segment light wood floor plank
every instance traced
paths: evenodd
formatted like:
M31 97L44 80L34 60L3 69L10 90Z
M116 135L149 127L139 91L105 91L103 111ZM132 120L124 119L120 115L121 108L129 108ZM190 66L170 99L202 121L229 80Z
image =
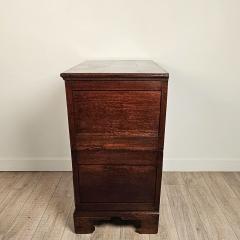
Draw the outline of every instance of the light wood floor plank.
M36 176L40 177L41 173L35 174L37 173L26 172L16 175L16 176L9 185L6 186L10 189L8 189L8 193L3 200L3 201L0 202L0 214L9 204L12 199L13 204L18 198L20 193L21 193L26 189L24 188L28 188L29 185L34 178L34 176ZM0 192L0 196L2 197L3 192ZM4 192L5 194L5 191Z
M12 239L27 240L31 239L41 218L56 187L59 182L62 173L58 172L43 172L35 189L26 202L22 209L20 213L15 220L8 232L4 235L3 239L8 240Z
M180 172L163 172L162 177L162 184L165 185L183 185L184 183Z
M72 205L70 213L69 213L65 228L64 232L62 236L61 240L90 240L90 237L93 235L91 234L75 234L74 231L73 214L75 207L73 202ZM102 239L100 238L99 238L97 239Z
M96 233L97 234L90 238L91 239L104 239L108 240L109 239L120 240L120 233L121 229L120 226L117 226L109 224L102 224L98 226L96 226L96 230L95 231ZM101 236L100 238L98 237Z
M1 180L5 178L5 179L8 178L12 178L16 176L16 175L20 175L24 172L20 172L8 171L10 172L4 171L0 171L0 179ZM2 185L2 183L0 180L0 186Z
M167 185L165 186L172 213L174 215L174 219L178 234L180 240L205 240L205 239L209 240L206 233L206 229L204 227L203 223L198 214L192 203L189 200L189 194L184 185L180 184L181 185ZM183 182L183 180L180 181Z
M191 198L186 201L191 201L198 213L206 230L205 235L207 233L208 239L215 240L223 239L226 240L237 240L236 236L224 215L220 209L214 197L211 192L208 188L201 173L183 173L182 175Z
M198 186L201 181L203 177L201 173L197 172L184 172L180 173L180 174L183 180L183 182L186 186L191 187Z
M151 234L150 236L150 240L179 240L176 228L173 217L170 207L165 188L164 184L162 187L161 194L160 214L159 219L159 229L158 234Z
M75 208L74 206L74 202L72 202L71 209L68 215L67 221L66 224L61 240L77 240L76 235L75 233L74 235L74 230L73 217L73 213Z
M203 175L205 180L213 195L214 195L217 202L228 221L229 224L232 228L239 240L240 238L240 203L239 199L231 188L225 181L221 173L204 173Z
M224 178L227 183L238 197L240 200L240 174L232 172L227 172L223 173L220 173Z
M74 208L73 199L72 180L71 173L67 172L62 173L52 172L0 172L0 240L15 240L19 239L24 240L53 240L144 240L240 240L240 173L182 173L178 172L164 173L161 198L159 234L135 234L135 228L131 226L117 226L109 224L103 224L96 226L96 231L92 234L75 234L73 226L73 214Z
M40 240L44 239L45 240L49 239L53 240L57 240L61 239L67 220L68 215L71 209L73 199L72 174L69 172L64 172L58 185L49 203L33 236L32 240Z
M22 176L22 174L20 173L13 172L9 172L9 174L6 172L0 172L0 207L1 205L1 204L8 195L14 185Z
M121 226L121 240L149 240L149 234L139 234L135 232L135 228L132 226Z
M15 219L18 215L25 203L28 198L35 188L35 187L38 182L41 175L41 173L25 172L20 174L21 177L11 188L10 192L3 202L0 205L0 238L1 240L4 235L10 228Z

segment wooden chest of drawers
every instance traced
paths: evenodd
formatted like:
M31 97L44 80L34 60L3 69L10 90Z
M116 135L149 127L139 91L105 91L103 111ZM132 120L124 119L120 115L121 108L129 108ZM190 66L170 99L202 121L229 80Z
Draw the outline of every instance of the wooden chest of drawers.
M138 233L156 233L158 229L159 209L161 182L163 154L165 121L167 97L168 74L152 61L89 61L76 66L60 75L65 80L72 159L75 202L74 224L76 233L89 233L94 231L94 224L102 220L109 220L117 218L124 220L130 220L135 226Z

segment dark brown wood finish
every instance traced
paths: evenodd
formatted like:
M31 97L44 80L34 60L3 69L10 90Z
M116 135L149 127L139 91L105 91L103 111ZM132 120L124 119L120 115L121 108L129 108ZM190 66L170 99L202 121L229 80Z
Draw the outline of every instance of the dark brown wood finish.
M152 61L87 61L61 74L65 82L67 101L70 139L72 158L75 205L74 221L76 233L89 233L94 231L94 225L103 220L110 220L114 218L133 221L138 233L156 233L158 229L159 208L163 154L166 109L167 101L168 74Z

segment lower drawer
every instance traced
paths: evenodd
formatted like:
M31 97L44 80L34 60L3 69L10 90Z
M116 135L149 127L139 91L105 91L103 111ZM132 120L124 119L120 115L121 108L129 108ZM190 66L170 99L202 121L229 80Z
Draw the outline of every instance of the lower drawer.
M145 203L154 204L155 196L155 190L157 175L157 168L154 166L137 166L115 165L78 165L78 184L77 188L79 203L88 204L90 203L103 204L103 207L107 203L111 204L118 203L124 204L129 203Z

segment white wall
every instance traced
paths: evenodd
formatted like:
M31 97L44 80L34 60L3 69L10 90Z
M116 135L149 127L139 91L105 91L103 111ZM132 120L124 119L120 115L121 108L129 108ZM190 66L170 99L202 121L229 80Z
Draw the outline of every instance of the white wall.
M165 152L165 170L240 170L240 26L240 0L204 0L200 1L184 0L120 0L116 1L108 0L43 0L39 1L33 0L1 0L0 15L0 126L0 170L58 170L71 169L64 85L59 73L86 59L153 59L169 71L170 77Z

